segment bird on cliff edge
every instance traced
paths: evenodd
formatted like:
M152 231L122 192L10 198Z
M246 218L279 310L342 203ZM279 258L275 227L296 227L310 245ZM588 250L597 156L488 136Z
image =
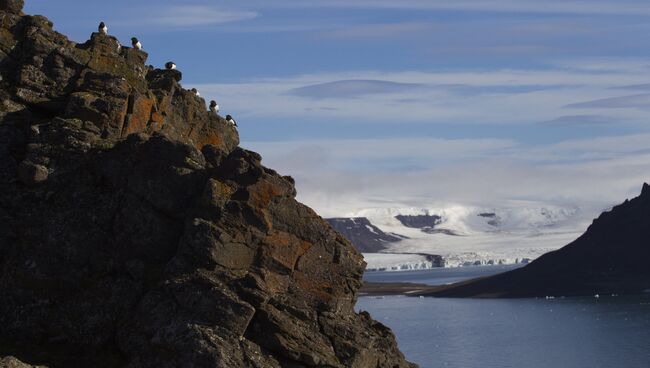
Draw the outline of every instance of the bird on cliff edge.
M219 110L219 106L215 100L211 100L209 108L212 113L218 114Z
M198 97L200 97L201 96L199 92L196 88L192 88L191 91L192 92Z
M138 49L136 50L140 50L142 49L142 45L139 40L135 37L131 37L133 38L131 39L133 48Z
M106 35L108 31L108 28L103 21L99 24L98 28L98 32L101 34Z
M165 64L165 68L168 70L175 70L176 68L176 64L172 61L170 61Z
M236 122L232 117L231 115L227 115L226 117L226 121L236 127L237 127L237 123Z

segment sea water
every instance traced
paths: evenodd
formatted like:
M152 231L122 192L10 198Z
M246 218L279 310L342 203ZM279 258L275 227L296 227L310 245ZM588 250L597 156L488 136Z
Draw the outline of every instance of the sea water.
M650 295L626 296L599 295L599 296L565 298L556 295L554 299L472 299L418 298L401 296L361 297L356 309L369 311L375 319L390 327L396 335L399 346L409 360L419 364L422 368L435 367L479 368L592 368L597 367L650 368ZM424 282L434 284L445 283L460 271L456 269L438 269L431 276L420 270L411 274L394 272L374 273L366 278L388 282ZM466 278L473 274L486 275L499 270L482 268L473 270L465 268Z
M364 281L373 282L405 282L418 283L432 285L439 285L453 283L473 278L482 277L504 272L518 268L523 267L523 264L508 265L478 266L447 268L436 268L423 270L378 272L376 271L364 273Z

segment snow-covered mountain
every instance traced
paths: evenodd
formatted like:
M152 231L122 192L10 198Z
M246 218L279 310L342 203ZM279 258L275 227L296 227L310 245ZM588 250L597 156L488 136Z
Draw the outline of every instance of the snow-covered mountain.
M578 237L586 228L595 212L572 206L542 205L527 203L519 203L509 207L494 208L456 205L421 208L379 208L367 209L348 214L347 218L364 218L364 224L386 234L391 234L402 239L388 242L382 241L383 249L377 252L364 252L368 270L395 270L428 268L440 266L425 255L438 255L442 257L442 263L447 267L492 264L526 263L550 251L558 249ZM373 234L380 233L376 231L367 233Z

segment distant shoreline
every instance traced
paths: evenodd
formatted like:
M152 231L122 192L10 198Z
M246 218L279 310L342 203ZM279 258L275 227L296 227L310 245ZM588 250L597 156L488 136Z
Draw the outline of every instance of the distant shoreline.
M463 296L460 297L456 296L436 295L434 294L454 287L464 285L482 278L476 278L452 284L444 285L432 285L404 282L364 282L363 286L359 289L359 297L388 296L400 295L414 297L429 297L458 298L462 299L473 298L486 299L503 298L504 296L497 293L471 297ZM650 289L637 292L623 292L619 294L603 293L604 296L611 295L619 296L620 295L646 295L650 294ZM568 293L564 296L571 297L588 297L595 295L586 290L582 292ZM543 296L531 296L506 297L504 298L543 298Z
M376 296L399 295L409 295L418 294L424 292L431 292L441 287L423 284L404 282L390 282L386 283L378 282L365 282L359 291L359 296Z

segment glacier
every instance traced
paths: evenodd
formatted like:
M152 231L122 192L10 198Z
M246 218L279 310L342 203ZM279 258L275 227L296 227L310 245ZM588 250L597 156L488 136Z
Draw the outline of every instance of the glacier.
M489 207L456 205L444 205L421 208L411 207L369 208L346 214L350 217L365 217L375 226L384 232L403 236L403 240L391 243L380 253L363 253L369 271L393 271L416 270L440 267L461 267L466 266L528 263L545 253L559 249L581 235L587 227L595 214L603 209L563 205L554 205L524 202L520 202L501 207ZM436 221L430 226L419 228L406 225L396 217L428 216ZM442 257L442 262L434 262L425 255L438 255Z

